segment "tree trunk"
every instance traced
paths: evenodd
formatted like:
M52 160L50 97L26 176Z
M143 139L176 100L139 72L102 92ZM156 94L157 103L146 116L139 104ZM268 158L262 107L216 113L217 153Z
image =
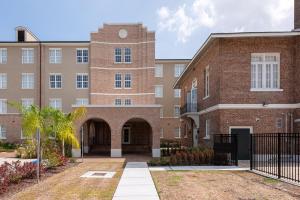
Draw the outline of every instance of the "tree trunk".
M65 151L64 138L62 141L62 155L65 156Z

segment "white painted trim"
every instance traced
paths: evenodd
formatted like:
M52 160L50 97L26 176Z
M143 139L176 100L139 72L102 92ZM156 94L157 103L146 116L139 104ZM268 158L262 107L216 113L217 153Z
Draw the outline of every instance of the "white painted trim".
M149 95L153 95L156 93L89 93L92 95L97 95L112 96L138 96Z
M293 122L297 123L300 123L300 119L297 119Z
M155 43L155 41L146 41L131 43L122 43L120 42L121 43L106 42L92 41L89 43L94 44L98 44L113 45L133 45L144 44L151 43Z
M122 150L120 149L111 149L111 157L122 157Z
M231 135L231 130L234 129L250 129L250 134L253 134L253 126L230 126L229 129L229 135Z
M300 103L296 104L269 104L264 106L261 104L218 104L216 105L200 111L198 114L201 115L218 110L233 109L293 109L300 108Z
M112 68L102 67L90 67L91 69L106 70L119 70L117 71L122 70L142 70L155 69L155 67L146 67L132 68L134 67L129 68L125 67L127 68L118 68L110 67Z
M138 105L121 105L117 106L113 105L93 105L89 104L91 105L84 105L83 107L90 108L159 108L163 106L160 105L154 104L150 105L152 104ZM83 106L81 105L72 105L73 109L74 108L82 107Z
M263 89L251 88L250 91L253 92L281 92L285 90L282 89L270 89L272 88L268 89L267 88Z

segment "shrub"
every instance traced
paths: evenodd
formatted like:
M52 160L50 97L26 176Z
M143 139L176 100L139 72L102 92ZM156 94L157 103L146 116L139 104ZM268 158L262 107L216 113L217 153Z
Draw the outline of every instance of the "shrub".
M17 151L16 155L18 158L29 159L35 158L37 157L36 152L36 148L37 144L36 140L27 140L25 143L18 148L17 147Z

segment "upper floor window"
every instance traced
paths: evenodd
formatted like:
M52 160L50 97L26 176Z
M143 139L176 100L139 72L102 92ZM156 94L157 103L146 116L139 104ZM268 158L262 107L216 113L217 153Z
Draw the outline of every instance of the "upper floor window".
M163 77L163 65L161 64L156 64L155 67L155 77Z
M2 125L0 125L0 139L6 139L6 128Z
M34 49L32 48L22 48L22 64L33 64L34 62Z
M131 74L125 74L124 82L125 80L124 84L125 88L131 88Z
M76 88L79 89L84 89L88 88L89 84L89 81L88 74L77 74L76 83Z
M204 85L205 89L204 94L205 92L205 98L209 97L209 67L208 65L205 69L204 74Z
M62 110L62 100L60 99L56 98L54 99L50 99L49 102L49 106L55 109Z
M0 89L6 89L7 87L7 74L5 73L0 73Z
M76 101L76 105L88 105L88 99L86 98L77 98Z
M163 96L163 86L161 85L156 85L155 88L155 97L158 98L162 98Z
M122 53L121 48L116 48L115 51L115 63L121 63L122 61Z
M77 63L88 63L89 61L89 52L87 48L82 48L84 49L79 49L75 50L77 51Z
M49 63L52 64L57 64L61 63L62 57L62 52L61 48L50 48L49 51Z
M6 64L7 62L7 49L5 48L0 48L0 64Z
M122 100L120 99L115 99L115 105L122 105Z
M50 83L50 88L53 89L61 89L62 87L62 78L61 74L50 74L49 85Z
M176 128L175 127L174 132L175 138L181 138L181 131L180 127Z
M176 98L180 98L181 96L181 89L174 89L174 97Z
M122 86L122 75L120 73L116 73L118 74L115 74L115 88L121 88Z
M124 58L125 62L126 63L131 63L131 49L129 48L125 48L125 60Z
M131 105L132 104L131 99L125 99L125 105Z
M251 90L255 91L258 90L266 91L270 90L275 89L275 90L280 88L280 54L278 53L255 53L251 54Z
M32 73L22 73L22 89L34 89L34 74Z
M179 117L180 115L180 106L176 105L178 106L174 106L174 117Z
M29 108L30 106L34 104L34 100L31 98L22 98L21 102L23 107L25 108Z
M182 73L185 67L185 64L175 64L174 73L174 77L179 77Z
M0 99L0 114L8 113L7 112L7 100L5 99Z

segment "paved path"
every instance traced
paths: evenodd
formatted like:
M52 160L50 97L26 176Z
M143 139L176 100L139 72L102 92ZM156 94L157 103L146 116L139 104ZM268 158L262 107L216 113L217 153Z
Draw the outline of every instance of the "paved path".
M159 197L157 192L146 162L128 162L123 172L122 176L115 193L113 199L114 200L159 200Z

